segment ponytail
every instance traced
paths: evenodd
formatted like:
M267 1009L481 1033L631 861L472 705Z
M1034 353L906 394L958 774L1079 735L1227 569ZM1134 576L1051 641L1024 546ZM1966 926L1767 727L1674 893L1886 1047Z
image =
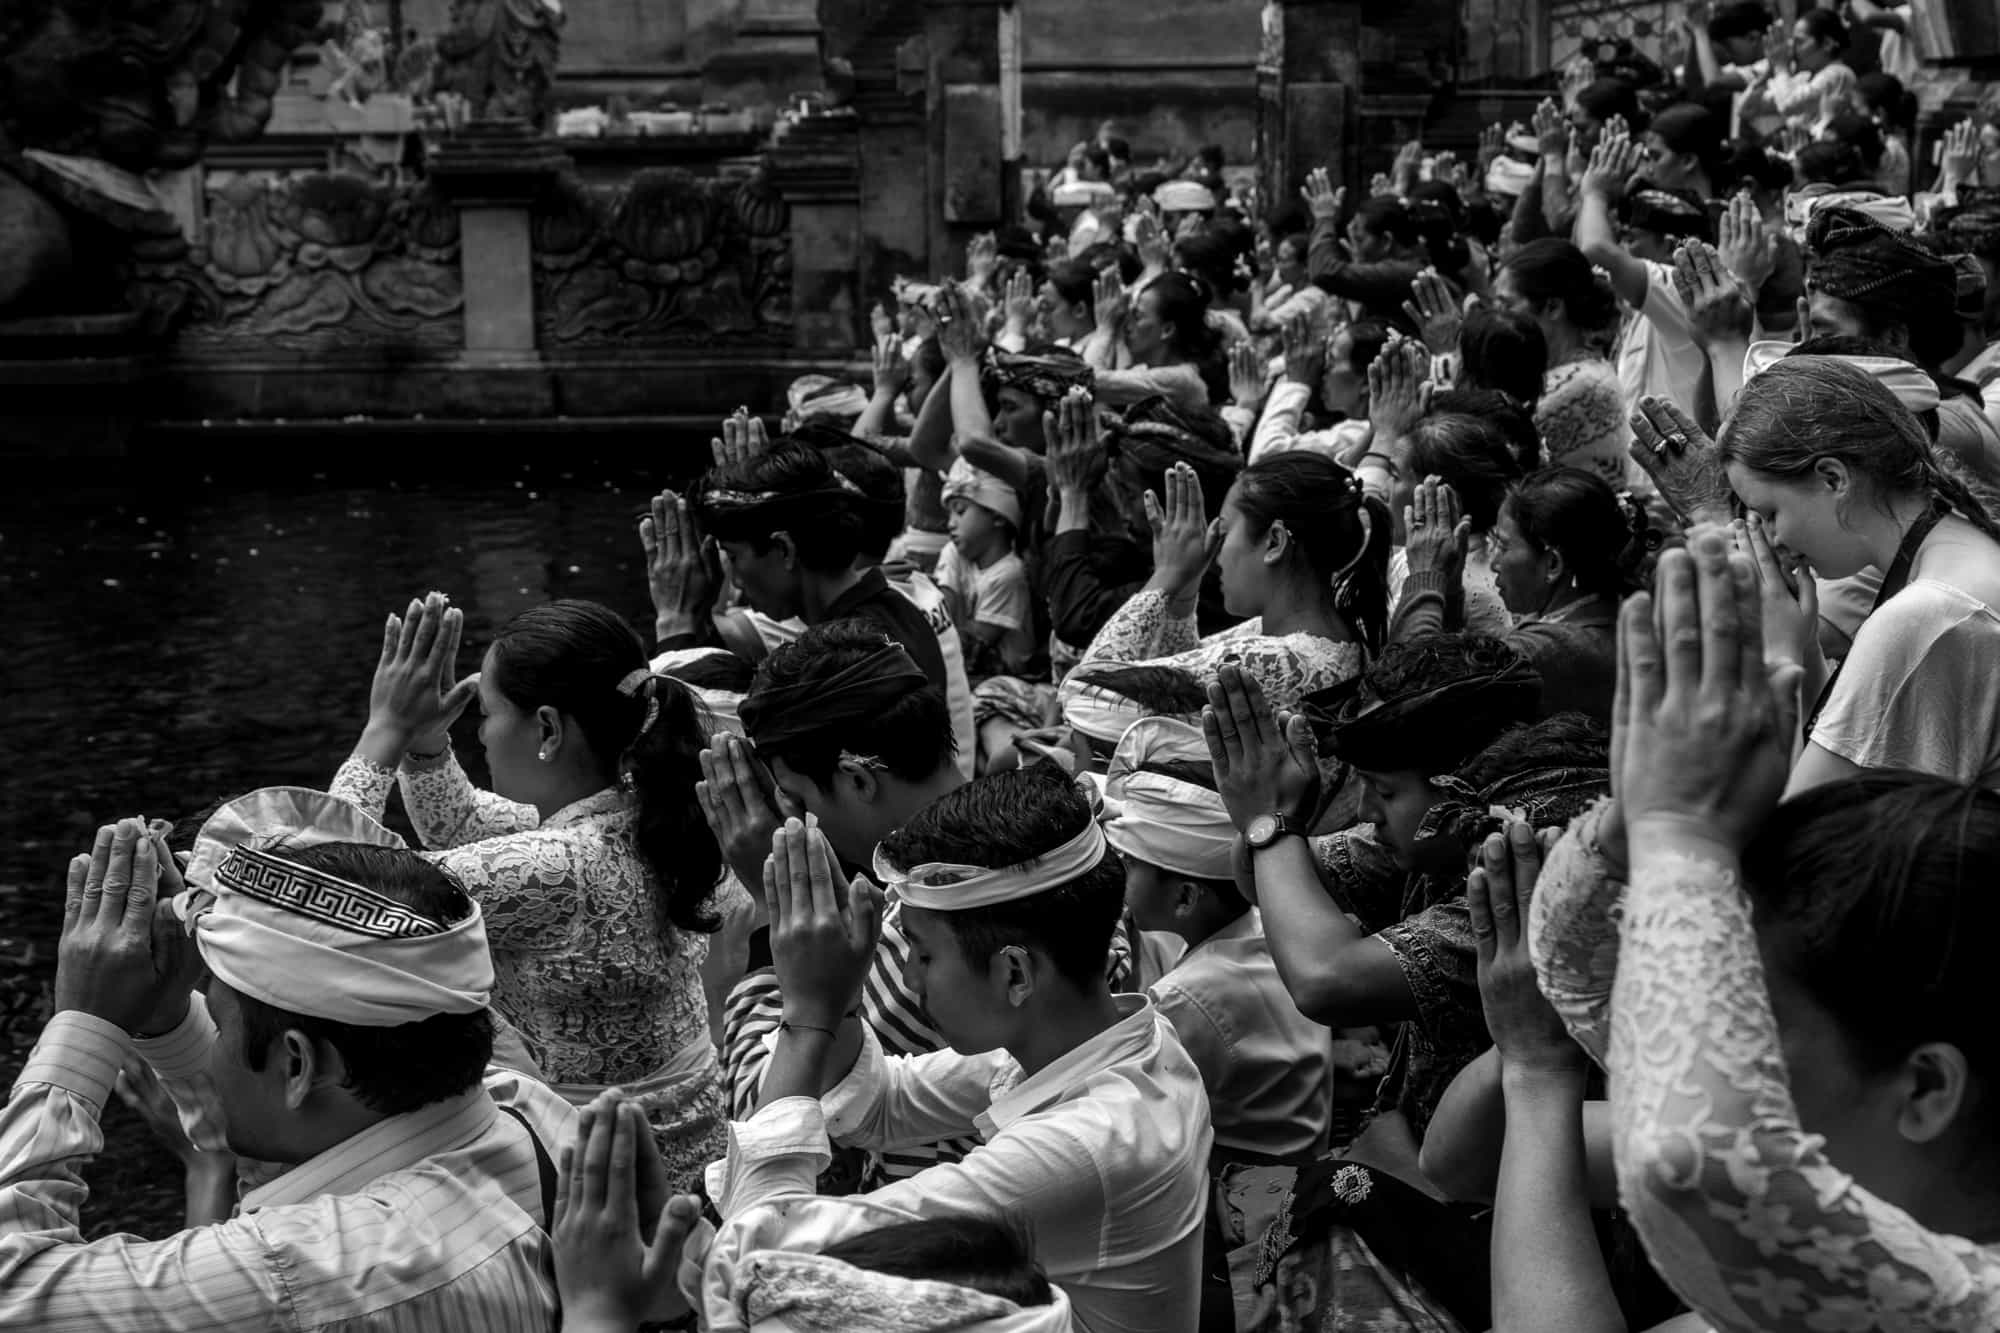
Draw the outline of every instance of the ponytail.
M655 908L663 939L675 930L711 935L720 928L720 918L705 908L723 872L722 853L695 797L695 785L703 779L699 756L708 743L710 728L705 709L688 688L676 679L649 674L638 688L647 708L638 732L620 759L621 777L639 799L634 835L638 850L652 870L657 887Z

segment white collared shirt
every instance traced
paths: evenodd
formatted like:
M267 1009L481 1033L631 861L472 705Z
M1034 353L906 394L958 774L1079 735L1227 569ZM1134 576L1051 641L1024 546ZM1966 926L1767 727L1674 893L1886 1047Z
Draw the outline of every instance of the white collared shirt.
M1331 1105L1331 1032L1302 1014L1280 978L1256 908L1191 948L1150 990L1157 1006L1173 1025L1207 1086L1217 1150L1302 1164L1325 1152Z
M75 1010L50 1020L0 1115L0 1286L0 1328L33 1328L39 1333L247 1329L311 1333L426 1333L460 1327L490 1333L543 1333L553 1325L555 1294L536 1155L526 1132L500 1106L517 1108L552 1155L559 1152L575 1113L549 1090L506 1071L490 1070L484 1088L383 1121L249 1191L233 1219L150 1243L124 1234L84 1244L76 1218L87 1191L75 1168L104 1146L98 1120L129 1042L120 1028ZM188 1072L205 1063L215 1030L197 996L187 1020L166 1038L141 1044L187 1116L202 1121L214 1108L188 1104Z
M1082 1333L1192 1333L1198 1323L1202 1233L1212 1138L1206 1089L1172 1026L1145 996L1118 996L1121 1020L1030 1077L1003 1050L967 1056L949 1050L916 1057L886 1058L865 1025L862 1049L851 1072L823 1100L829 1130L837 1141L877 1148L932 1142L976 1130L984 1142L961 1162L934 1166L870 1194L872 1201L922 1217L1015 1212L1029 1222L1046 1275L1068 1292Z

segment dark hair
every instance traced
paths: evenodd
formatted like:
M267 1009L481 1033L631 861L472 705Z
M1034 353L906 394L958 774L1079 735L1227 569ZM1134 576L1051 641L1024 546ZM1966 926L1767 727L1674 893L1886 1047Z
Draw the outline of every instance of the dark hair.
M1391 195L1376 195L1363 200L1355 210L1354 217L1364 230L1372 234L1387 236L1399 248L1415 247L1421 239L1409 209L1398 197Z
M1936 495L1948 501L1961 517L2000 542L2000 528L1975 493L1953 472L1944 470L1916 418L1876 379L1835 357L1788 356L1746 383L1718 442L1720 458L1784 480L1807 476L1820 458L1836 459L1870 480L1883 495Z
M871 718L836 724L776 747L759 747L765 759L778 758L823 789L837 770L842 753L866 754L879 760L891 775L911 783L925 779L953 762L957 749L948 705L939 686L917 687ZM758 665L750 694L792 686L844 670L882 650L883 631L866 621L845 618L810 627L796 641L778 647Z
M1869 173L1858 146L1849 140L1816 140L1800 149L1795 156L1795 167L1799 184L1841 186L1868 182Z
M1833 48L1837 60L1850 44L1851 37L1848 27L1834 10L1815 8L1801 12L1796 21L1806 30L1806 35Z
M1334 583L1335 605L1371 652L1380 647L1387 624L1386 580L1392 528L1386 506L1364 494L1352 472L1332 460L1308 451L1294 450L1275 454L1245 468L1231 491L1239 510L1263 532L1281 520L1317 578Z
M882 840L879 852L900 869L935 861L997 868L1018 865L1052 851L1080 835L1093 818L1089 803L1069 776L1053 765L1039 764L985 776L940 797ZM1124 908L1122 870L1116 857L1108 853L1096 867L1061 885L1012 902L942 914L969 965L984 973L996 951L1012 944L1046 953L1061 976L1081 988L1105 984L1111 940Z
M1873 357L1897 360L1916 366L1914 351L1896 346L1877 337L1840 334L1827 334L1814 336L1792 346L1785 356ZM1933 444L1937 441L1941 425L1937 409L1933 407L1914 414ZM1934 372L1926 371L1936 383L1939 377ZM1940 392L1944 393L1944 386L1939 384ZM1868 322L1864 312L1864 323Z
M1206 703L1206 691L1203 683L1187 670L1168 666L1095 661L1081 664L1070 673L1077 681L1102 688L1129 700L1153 715L1177 717L1199 714Z
M1884 72L1873 72L1857 78L1855 89L1856 95L1869 107L1880 110L1892 128L1903 128L1914 119L1913 100L1898 77Z
M1022 1307L1048 1306L1054 1299L1052 1288L1033 1256L1033 1248L1024 1224L1020 1219L963 1215L937 1217L887 1225L838 1240L818 1251L824 1257L839 1260L855 1268L914 1281L936 1281L990 1295Z
M1371 729L1379 734L1355 736L1355 728L1341 725L1340 756L1358 769L1374 772L1408 771L1424 767L1432 776L1456 772L1507 729L1532 721L1537 710L1538 691L1520 691L1494 696L1487 694L1452 701L1442 721L1437 716L1447 705L1434 701L1427 705L1432 717L1402 720L1395 735L1384 728ZM1469 632L1450 632L1391 642L1357 680L1323 691L1383 703L1423 696L1463 682L1486 680L1523 661L1521 654L1503 639ZM1315 724L1326 744L1323 715ZM1316 699L1308 698L1308 714L1318 707Z
M1291 247L1297 255L1299 264L1307 262L1310 249L1310 238L1306 232L1287 232L1277 237L1274 246L1274 252L1281 247Z
M1522 477L1512 443L1497 423L1476 416L1432 411L1413 423L1408 436L1410 468L1415 479L1435 475L1451 485L1475 534L1490 531L1509 488Z
M761 552L770 549L778 532L788 533L801 566L816 573L847 572L863 549L865 524L858 506L840 491L832 463L818 450L785 440L733 467L711 469L701 481L696 499L707 531L720 540L745 541ZM776 494L781 500L749 511L721 510L706 502L710 493L725 491ZM782 504L783 498L809 499L807 504Z
M1575 99L1578 107L1601 125L1616 117L1623 117L1636 133L1644 124L1636 88L1626 80L1601 76L1578 92Z
M1564 711L1536 721L1511 725L1463 763L1452 775L1477 790L1537 768L1563 766L1583 768L1604 767L1609 760L1610 732L1605 724L1580 711Z
M1392 333L1389 323L1379 318L1367 317L1353 321L1344 327L1350 342L1349 368L1357 374L1364 374L1386 345Z
M1104 140L1102 145L1110 157L1130 163L1131 158L1131 151L1129 143L1125 139L1113 136Z
M1618 315L1617 298L1608 281L1597 274L1587 258L1572 242L1546 237L1521 246L1504 263L1503 270L1513 275L1521 296L1537 308L1552 301L1560 301L1570 322L1582 331L1593 332L1609 328Z
M1219 343L1219 334L1207 325L1209 302L1203 290L1187 275L1169 272L1157 277L1142 290L1154 296L1158 319L1172 329L1171 342L1176 353L1189 362L1200 362L1211 358Z
M264 1070L272 1044L293 1029L315 1043L325 1042L339 1052L345 1076L342 1085L370 1110L386 1116L404 1114L462 1094L479 1085L491 1057L494 1030L488 1009L465 1014L438 1014L415 1022L389 1026L351 1024L288 1011L235 991L241 1021L241 1055L249 1070ZM278 844L268 849L298 865L368 887L444 929L470 917L473 903L462 886L444 870L414 851L366 844L329 842L293 848Z
M1781 155L1750 141L1738 141L1732 148L1725 171L1731 180L1768 192L1785 189L1794 183L1795 173L1791 162Z
M1464 227L1463 207L1455 190L1444 181L1422 182L1416 187L1408 207L1411 225L1431 264L1439 273L1454 279L1460 279L1471 262L1470 248L1460 234Z
M1828 122L1825 132L1838 142L1852 146L1865 172L1870 176L1879 171L1886 146L1881 130L1870 117L1849 108L1838 113Z
M1725 147L1723 121L1703 107L1689 102L1667 107L1654 117L1649 128L1651 133L1658 135L1668 150L1674 153L1693 156L1718 190L1724 188L1728 161Z
M716 647L702 655L662 673L693 687L741 694L747 691L754 676L755 665L725 648Z
M620 683L649 664L637 635L621 617L600 603L561 599L520 613L502 628L492 643L490 677L493 688L526 714L546 706L573 720L598 761L629 780L639 799L634 841L655 879L657 918L663 938L673 929L712 934L720 920L703 910L722 873L721 853L695 798L695 785L703 779L698 756L708 742L698 703L684 686L670 678L650 677L637 693L621 692ZM641 731L651 700L660 705L655 723Z
M164 840L169 852L179 854L193 852L199 833L209 820L231 798L223 797L210 802L205 808L177 819L166 834Z
M861 494L856 507L861 511L861 555L876 563L885 559L890 548L905 529L907 494L903 473L874 447L856 440L821 450L837 472L855 485Z
M1547 370L1548 348L1541 326L1531 315L1481 303L1466 314L1461 327L1459 384L1497 391L1530 410L1540 401Z
M1524 474L1542 466L1542 439L1529 409L1502 392L1492 389L1467 388L1449 390L1435 394L1431 401L1431 410L1438 413L1470 415L1488 421L1505 437L1518 469Z
M1709 22L1707 32L1712 41L1723 42L1739 37L1758 37L1768 30L1775 21L1772 12L1757 0L1741 0L1718 9Z
M1064 304L1094 306L1094 292L1098 269L1077 259L1064 259L1049 266L1045 277Z
M1873 772L1812 788L1785 801L1765 822L1743 857L1744 877L1764 958L1832 1017L1850 1051L1872 1071L1895 1067L1919 1044L1944 1040L1960 1048L1981 1085L1974 1113L1985 1123L1968 1132L1990 1140L2000 1059L1988 1014L1991 992L1990 942L2000 927L2000 899L1991 890L1991 868L2000 856L2000 793L1930 775L1901 772Z
M1554 551L1561 555L1581 593L1622 596L1642 590L1641 570L1647 551L1647 521L1642 507L1623 501L1604 480L1591 472L1569 467L1547 467L1528 476L1509 491L1503 506L1526 541L1539 551Z
M1235 268L1241 250L1224 228L1205 227L1174 243L1175 260L1181 269L1205 283L1216 298L1226 298L1243 289L1246 284Z
M1102 174L1108 178L1111 168L1111 155L1103 146L1094 143L1085 145L1084 152L1085 159Z

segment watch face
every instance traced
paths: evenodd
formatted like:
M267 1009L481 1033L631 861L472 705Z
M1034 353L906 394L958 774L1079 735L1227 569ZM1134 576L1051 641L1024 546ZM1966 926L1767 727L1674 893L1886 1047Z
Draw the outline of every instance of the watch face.
M1263 815L1253 818L1246 831L1246 839L1252 848L1263 848L1275 841L1280 831L1278 820L1273 815Z

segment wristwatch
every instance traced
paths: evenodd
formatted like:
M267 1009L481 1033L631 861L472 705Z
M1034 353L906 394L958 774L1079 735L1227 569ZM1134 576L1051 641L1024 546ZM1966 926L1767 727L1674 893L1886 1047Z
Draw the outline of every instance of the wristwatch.
M1245 836L1248 847L1253 851L1265 850L1284 838L1296 836L1306 836L1307 830L1284 813L1272 813L1258 816L1252 819L1245 830Z

